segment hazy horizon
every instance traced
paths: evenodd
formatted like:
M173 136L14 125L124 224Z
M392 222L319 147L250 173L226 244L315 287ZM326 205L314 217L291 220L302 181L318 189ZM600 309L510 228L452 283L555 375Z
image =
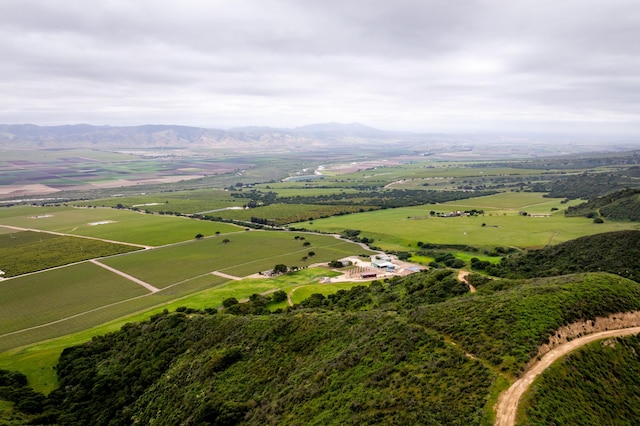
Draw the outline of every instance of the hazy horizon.
M0 122L51 125L77 124L124 126L157 123L219 129L252 126L293 128L314 123L361 123L381 130L432 133L550 133L640 135L640 4L632 0L594 1L517 1L482 0L454 2L406 0L399 3L379 0L362 3L351 1L314 1L299 3L281 0L200 1L188 0L184 2L112 0L98 3L34 0L8 0L0 3L0 29L1 79Z

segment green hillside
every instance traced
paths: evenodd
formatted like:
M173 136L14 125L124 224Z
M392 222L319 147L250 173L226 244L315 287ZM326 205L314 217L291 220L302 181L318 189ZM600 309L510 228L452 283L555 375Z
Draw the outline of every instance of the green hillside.
M598 426L599 425L637 425L640 418L640 406L637 402L640 398L640 367L637 356L640 352L640 336L629 337L611 339L593 343L569 355L546 370L536 382L531 393L526 401L526 418L520 425L574 424Z
M523 254L513 255L504 259L499 265L495 266L476 262L471 263L493 275L520 278L524 277L528 278L559 275L582 272L610 272L636 281L640 281L640 231L619 231L586 236L557 245Z
M640 309L640 284L605 273L523 281L495 280L473 294L463 292L452 271L438 270L345 290L327 297L315 295L296 308L274 315L239 315L198 313L163 313L144 323L127 325L120 330L64 351L57 369L61 386L40 406L42 423L111 425L142 424L172 425L239 424L488 424L491 410L491 395L524 367L539 345L560 326L573 321L624 310Z
M640 221L640 189L627 189L615 192L591 199L587 202L574 206L569 206L566 211L566 216L575 216L596 217L600 216L605 219L614 220Z

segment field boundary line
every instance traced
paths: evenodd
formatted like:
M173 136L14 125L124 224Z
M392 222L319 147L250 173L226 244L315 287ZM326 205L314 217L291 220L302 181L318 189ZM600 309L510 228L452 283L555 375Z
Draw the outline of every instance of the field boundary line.
M155 292L161 291L159 289L146 282L132 276L114 268L104 264L95 259L91 259L90 262L109 271L121 276L147 289L152 293L157 293Z
M0 339L9 336L26 332L37 329L46 327L60 323L95 312L125 303L142 298L149 297L152 293L142 295L119 301L106 305L95 308L85 311L77 313L67 317L62 318L45 323L18 330L13 331L0 335ZM40 341L33 343L38 343L42 341ZM31 346L31 343L27 344Z
M242 277L235 276L218 271L214 271L210 273L224 278L226 278L231 280L238 281L245 279Z
M32 228L27 228L19 227L8 225L0 225L2 227L19 231L28 231L35 232L44 233L61 236L81 238L101 241L109 243L125 245L130 246L137 247L145 249L151 249L155 247L153 246L145 245L134 243L125 242L105 239L101 238L86 236L79 235L75 234L63 233Z

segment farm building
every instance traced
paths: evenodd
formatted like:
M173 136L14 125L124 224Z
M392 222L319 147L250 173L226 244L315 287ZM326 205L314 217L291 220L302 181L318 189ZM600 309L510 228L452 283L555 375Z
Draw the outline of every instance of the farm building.
M363 272L365 273L361 273L361 278L365 279L366 278L375 278L377 277L377 273L373 272Z
M373 267L381 269L386 269L387 271L391 271L395 270L396 266L396 265L391 262L389 257L387 256L375 256L371 258L371 263L372 267Z

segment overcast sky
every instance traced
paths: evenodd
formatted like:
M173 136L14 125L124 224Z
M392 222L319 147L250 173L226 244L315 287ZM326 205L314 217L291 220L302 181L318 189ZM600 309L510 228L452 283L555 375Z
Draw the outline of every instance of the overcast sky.
M179 0L1 0L0 5L0 123L70 124L75 123L130 125L150 123L191 125L216 128L252 125L287 127L323 122L358 122L383 129L422 131L590 131L640 134L640 0L627 0Z

